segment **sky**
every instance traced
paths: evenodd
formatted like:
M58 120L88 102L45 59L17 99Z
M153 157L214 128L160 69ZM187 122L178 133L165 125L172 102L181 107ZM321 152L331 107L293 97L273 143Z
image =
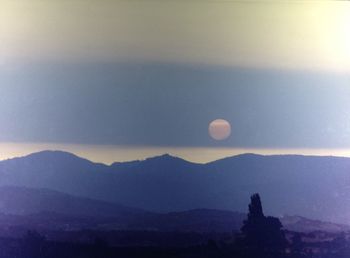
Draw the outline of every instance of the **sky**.
M142 158L168 152L199 163L244 152L254 152L266 154L291 153L350 156L350 26L350 4L346 2L316 1L309 2L253 1L248 2L232 1L82 1L0 0L0 160L44 149L61 149L80 154L93 160L107 163ZM219 142L208 135L208 124L215 119L226 119L231 125L231 136Z

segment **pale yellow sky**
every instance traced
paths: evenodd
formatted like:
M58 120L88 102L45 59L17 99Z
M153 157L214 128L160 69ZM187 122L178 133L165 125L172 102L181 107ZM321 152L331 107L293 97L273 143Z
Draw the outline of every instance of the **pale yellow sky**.
M127 61L138 60L219 65L230 65L248 67L287 69L309 69L339 71L350 71L350 3L346 1L196 1L118 1L104 0L100 1L74 0L70 1L54 0L47 1L37 0L0 0L0 63L4 66L19 62L45 62L49 61L62 62L90 62Z

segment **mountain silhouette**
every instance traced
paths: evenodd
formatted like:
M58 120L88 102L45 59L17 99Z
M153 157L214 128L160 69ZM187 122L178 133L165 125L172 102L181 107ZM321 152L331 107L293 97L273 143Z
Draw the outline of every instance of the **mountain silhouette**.
M2 186L0 189L0 213L4 214L19 215L31 215L41 213L59 213L72 216L89 217L123 218L128 216L141 215L146 216L147 212L140 209L127 207L122 205L80 197L70 195L47 189L37 189L13 186Z
M156 212L172 212L203 208L223 210L235 210L241 212L246 212L246 201L251 193L258 192L265 198L264 205L267 215L281 216L285 214L296 214L314 219L342 223L350 223L350 193L349 188L350 158L291 155L278 155L266 156L251 154L246 154L230 157L205 164L192 163L179 158L168 155L164 155L137 161L115 163L109 166L92 162L69 153L58 151L44 151L23 157L0 161L0 185L8 185L50 189L73 195L139 208Z

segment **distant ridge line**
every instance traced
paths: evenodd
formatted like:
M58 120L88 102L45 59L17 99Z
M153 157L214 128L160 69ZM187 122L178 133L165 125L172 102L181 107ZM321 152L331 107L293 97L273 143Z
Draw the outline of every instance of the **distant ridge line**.
M41 155L50 154L55 154L64 155L67 157L75 157L73 158L84 160L94 164L98 164L108 166L115 166L121 164L129 164L136 163L153 160L162 159L166 159L181 160L192 164L205 165L234 158L255 157L309 157L314 158L312 157L318 158L320 157L333 158L350 159L350 157L345 156L329 155L321 155L299 154L264 154L248 152L220 158L205 163L195 162L181 157L166 153L159 155L151 156L144 158L125 161L115 161L110 164L107 164L103 162L96 162L94 161L72 152L60 150L59 149L55 150L47 149L48 150L43 150L31 153L24 155L0 160L0 162L11 160L13 160L30 157Z

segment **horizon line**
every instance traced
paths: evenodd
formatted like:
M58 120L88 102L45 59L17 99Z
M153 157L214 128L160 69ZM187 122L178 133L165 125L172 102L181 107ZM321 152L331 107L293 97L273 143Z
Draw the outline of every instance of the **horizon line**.
M126 162L141 161L162 156L167 155L184 160L188 162L200 164L207 164L216 161L241 155L245 155L249 154L263 156L293 155L300 156L329 157L350 158L350 149L313 149L291 148L280 149L264 148L245 148L223 147L156 147L152 146L146 147L136 147L110 146L106 147L98 145L89 145L85 146L74 144L45 144L40 144L0 143L0 161L9 160L9 159L26 157L32 154L48 151L66 152L95 163L100 163L106 165L110 165L114 163L121 163ZM7 154L5 154L7 148Z

